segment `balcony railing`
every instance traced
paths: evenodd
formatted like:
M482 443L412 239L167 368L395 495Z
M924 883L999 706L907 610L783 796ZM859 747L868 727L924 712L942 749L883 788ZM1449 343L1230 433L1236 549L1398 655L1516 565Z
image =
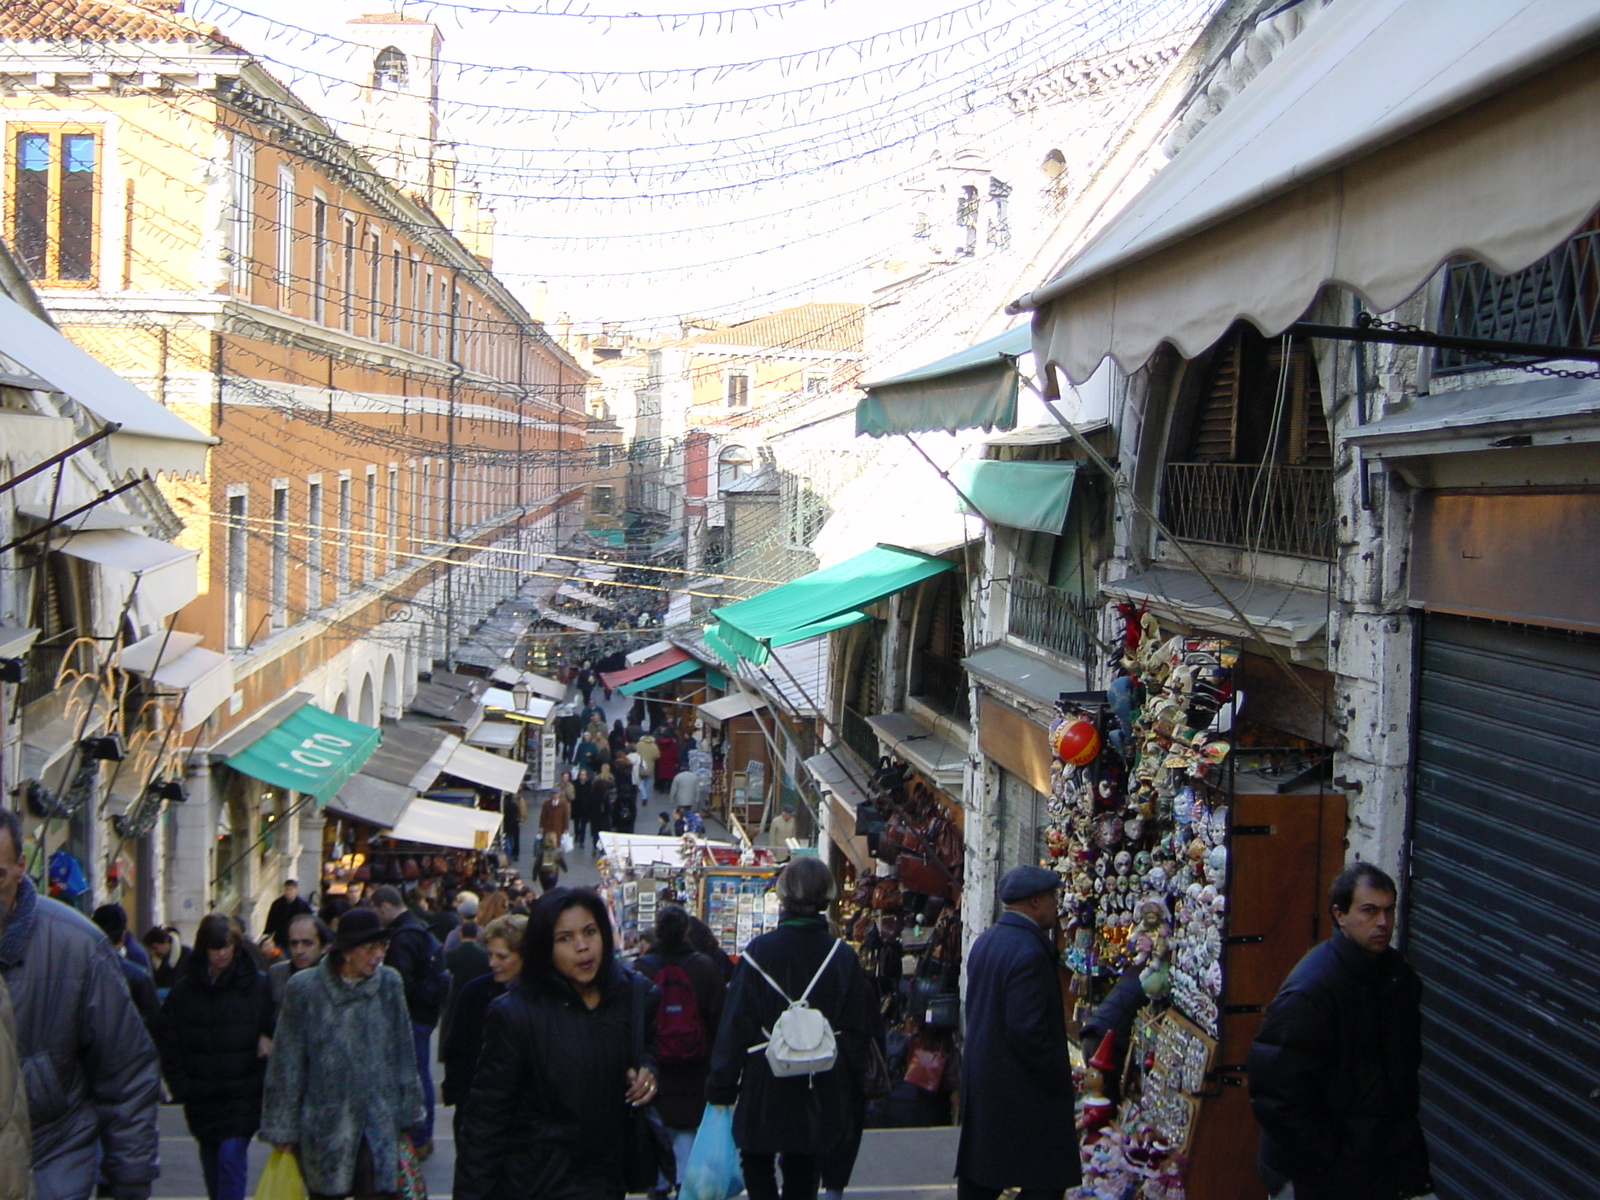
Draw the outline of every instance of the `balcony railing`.
M1447 274L1439 326L1442 334L1580 348L1593 347L1600 339L1600 229L1577 234L1546 257L1511 275L1498 275L1479 262L1452 265ZM1436 351L1434 373L1443 374L1480 370L1497 365L1466 352L1443 349ZM1495 356L1506 361L1528 361L1514 356Z
M916 654L917 685L914 691L917 695L949 715L965 720L970 717L970 699L965 669L959 664L919 649Z
M1331 467L1275 466L1270 464L1172 463L1166 469L1163 516L1174 536L1182 540L1300 557L1324 559L1331 557L1334 500Z
M1092 672L1096 662L1096 644L1090 632L1097 627L1098 615L1091 599L1063 591L1032 580L1014 577L1010 583L1010 604L1008 620L1008 632L1033 644L1084 664Z

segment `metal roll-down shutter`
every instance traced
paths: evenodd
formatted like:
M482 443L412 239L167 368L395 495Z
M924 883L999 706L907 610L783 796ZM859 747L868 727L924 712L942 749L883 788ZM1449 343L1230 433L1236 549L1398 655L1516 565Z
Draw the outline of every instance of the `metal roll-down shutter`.
M1600 1175L1600 637L1430 614L1425 620L1420 669L1412 855L1404 950L1424 980L1424 1116L1440 1196L1460 1200L1552 1200L1593 1193Z

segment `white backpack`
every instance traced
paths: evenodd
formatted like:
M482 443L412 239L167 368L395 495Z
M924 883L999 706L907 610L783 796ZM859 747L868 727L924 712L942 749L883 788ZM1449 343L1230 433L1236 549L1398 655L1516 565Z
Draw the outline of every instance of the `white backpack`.
M769 1032L769 1041L750 1047L750 1054L763 1050L775 1078L828 1072L835 1065L837 1054L835 1034L824 1014L809 1006L808 998L841 943L836 939L822 963L799 999L793 1001L747 951L743 958L789 1003Z

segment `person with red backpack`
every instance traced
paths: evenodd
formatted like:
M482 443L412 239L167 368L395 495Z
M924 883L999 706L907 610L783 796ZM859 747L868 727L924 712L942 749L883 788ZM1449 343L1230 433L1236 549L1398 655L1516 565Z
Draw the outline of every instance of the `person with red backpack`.
M656 1015L655 1045L660 1068L660 1087L655 1106L673 1141L679 1179L683 1178L687 1158L703 1113L711 1050L724 1004L726 988L720 969L709 957L696 951L689 942L690 918L682 906L663 904L656 919L652 949L636 961L636 970L653 981L661 996ZM664 1196L665 1190L658 1186L652 1197Z

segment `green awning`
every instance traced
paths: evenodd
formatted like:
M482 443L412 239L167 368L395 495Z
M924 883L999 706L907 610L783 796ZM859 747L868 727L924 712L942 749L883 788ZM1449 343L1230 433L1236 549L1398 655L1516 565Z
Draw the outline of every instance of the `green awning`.
M1058 535L1062 533L1070 504L1078 463L1067 461L1028 461L964 460L956 464L950 473L957 487L975 503L978 514L994 524ZM958 501L964 511L971 510Z
M706 630L707 643L722 656L724 649L759 666L767 660L769 649L816 636L867 619L864 607L955 566L949 561L898 547L881 544L868 551L735 604L711 610L718 623Z
M366 762L381 742L381 730L358 723L306 704L250 745L225 760L226 765L242 773L271 784L314 796L319 805L326 801Z
M867 395L857 403L856 435L880 436L916 432L1009 429L1015 427L1018 380L1014 359L1031 350L1031 328L1027 324L914 370L861 385Z
M712 667L705 667L705 675L707 684L720 690L726 690L729 685L728 677L720 671Z
M650 688L676 680L703 668L697 660L691 658L676 663L652 674L644 676L624 684L616 689L620 693L626 695L634 695Z

